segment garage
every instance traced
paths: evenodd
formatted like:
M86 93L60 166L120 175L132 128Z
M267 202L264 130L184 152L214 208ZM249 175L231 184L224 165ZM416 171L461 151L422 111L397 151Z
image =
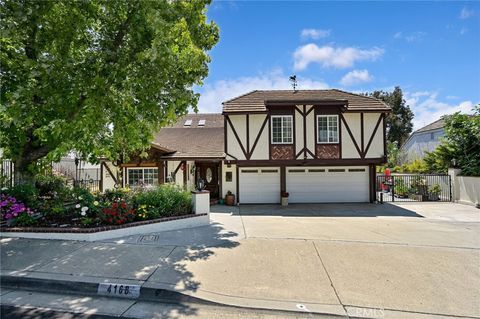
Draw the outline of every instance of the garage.
M289 203L316 203L339 202L369 202L369 178L368 167L363 166L359 167L286 167L286 188L289 193Z
M247 168L239 168L239 202L243 204L264 203L280 203L280 169L277 167L251 167Z

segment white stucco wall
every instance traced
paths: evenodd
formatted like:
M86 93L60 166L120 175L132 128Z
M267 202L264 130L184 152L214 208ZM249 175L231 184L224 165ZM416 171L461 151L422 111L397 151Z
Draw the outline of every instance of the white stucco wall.
M103 188L104 192L105 190L114 189L115 183L114 179L112 177L107 169L102 165L101 168L103 172ZM110 170L113 174L117 174L118 170L119 169L110 162L105 162L105 165L109 165L108 166ZM116 175L115 178L117 177Z
M296 110L295 111L295 135L296 143L295 148L297 153L304 148L304 130L303 115L301 114ZM299 109L303 110L303 106L299 105Z
M227 154L231 155L240 160L246 159L238 142L231 127L227 121ZM229 118L236 118L232 122L238 135L238 129L243 130L245 135L245 126L246 128L245 120L241 121L240 117L244 119L245 117L241 115L234 115ZM227 158L233 159L227 155ZM236 127L239 126L239 128Z
M378 158L384 155L383 130L383 119L381 120L371 144L365 157L368 158ZM381 113L364 113L364 147L366 148L369 141L381 115Z
M474 205L480 204L480 177L466 176L457 176L458 182L458 190L459 190L457 199L459 202Z
M183 175L184 171L180 168L174 176L173 174L174 172L178 165L179 165L180 161L166 161L167 165L167 176L165 181L167 182L168 181L167 177L172 176L174 180L175 184L176 184L183 187ZM194 161L187 161L186 163L187 181L187 190L193 190L195 186L195 177L192 171L192 167L194 166Z
M306 121L306 127L307 147L313 155L314 154L316 153L315 147L316 145L315 136L315 116L314 111L311 111L308 115ZM310 159L313 157L307 153L307 158ZM309 108L310 109L311 106L309 106L308 108L307 106L307 112Z
M230 191L234 194L236 194L236 182L237 178L236 173L236 165L232 164L229 168L228 166L229 165L224 162L222 164L222 197L225 197L226 193ZM227 172L231 172L232 174L232 181L227 183L226 179Z
M251 159L269 159L269 147L268 134L269 126L267 122L264 127L261 135L254 150L253 146L260 130L267 116L268 115L262 114L251 114L249 117L249 145L250 149L246 151L251 151L253 148L253 151Z

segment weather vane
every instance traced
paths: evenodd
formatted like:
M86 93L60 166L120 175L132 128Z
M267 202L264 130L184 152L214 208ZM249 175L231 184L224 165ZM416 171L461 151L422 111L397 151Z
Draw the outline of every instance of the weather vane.
M295 91L296 93L296 89L298 84L297 85L297 80L296 75L291 75L289 79L292 85L294 93Z

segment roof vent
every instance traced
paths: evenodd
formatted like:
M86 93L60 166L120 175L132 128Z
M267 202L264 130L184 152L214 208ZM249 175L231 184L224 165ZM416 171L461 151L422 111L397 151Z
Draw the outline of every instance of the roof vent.
M200 121L199 119L198 126L203 126L201 127L205 126L206 120L205 119L201 119Z
M191 119L187 119L184 124L184 126L191 126L192 124L192 120Z

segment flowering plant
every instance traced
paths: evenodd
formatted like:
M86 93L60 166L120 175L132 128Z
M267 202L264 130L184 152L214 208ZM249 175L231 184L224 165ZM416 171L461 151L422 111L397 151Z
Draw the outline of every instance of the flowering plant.
M107 207L102 210L101 218L104 223L112 225L120 225L129 222L133 221L135 218L135 209L134 209L124 201L120 200L112 203L110 207Z
M7 225L14 224L19 220L23 221L22 224L30 224L34 221L32 217L33 211L26 206L26 205L21 202L17 201L15 197L2 194L0 197L0 215L2 221L7 221Z

